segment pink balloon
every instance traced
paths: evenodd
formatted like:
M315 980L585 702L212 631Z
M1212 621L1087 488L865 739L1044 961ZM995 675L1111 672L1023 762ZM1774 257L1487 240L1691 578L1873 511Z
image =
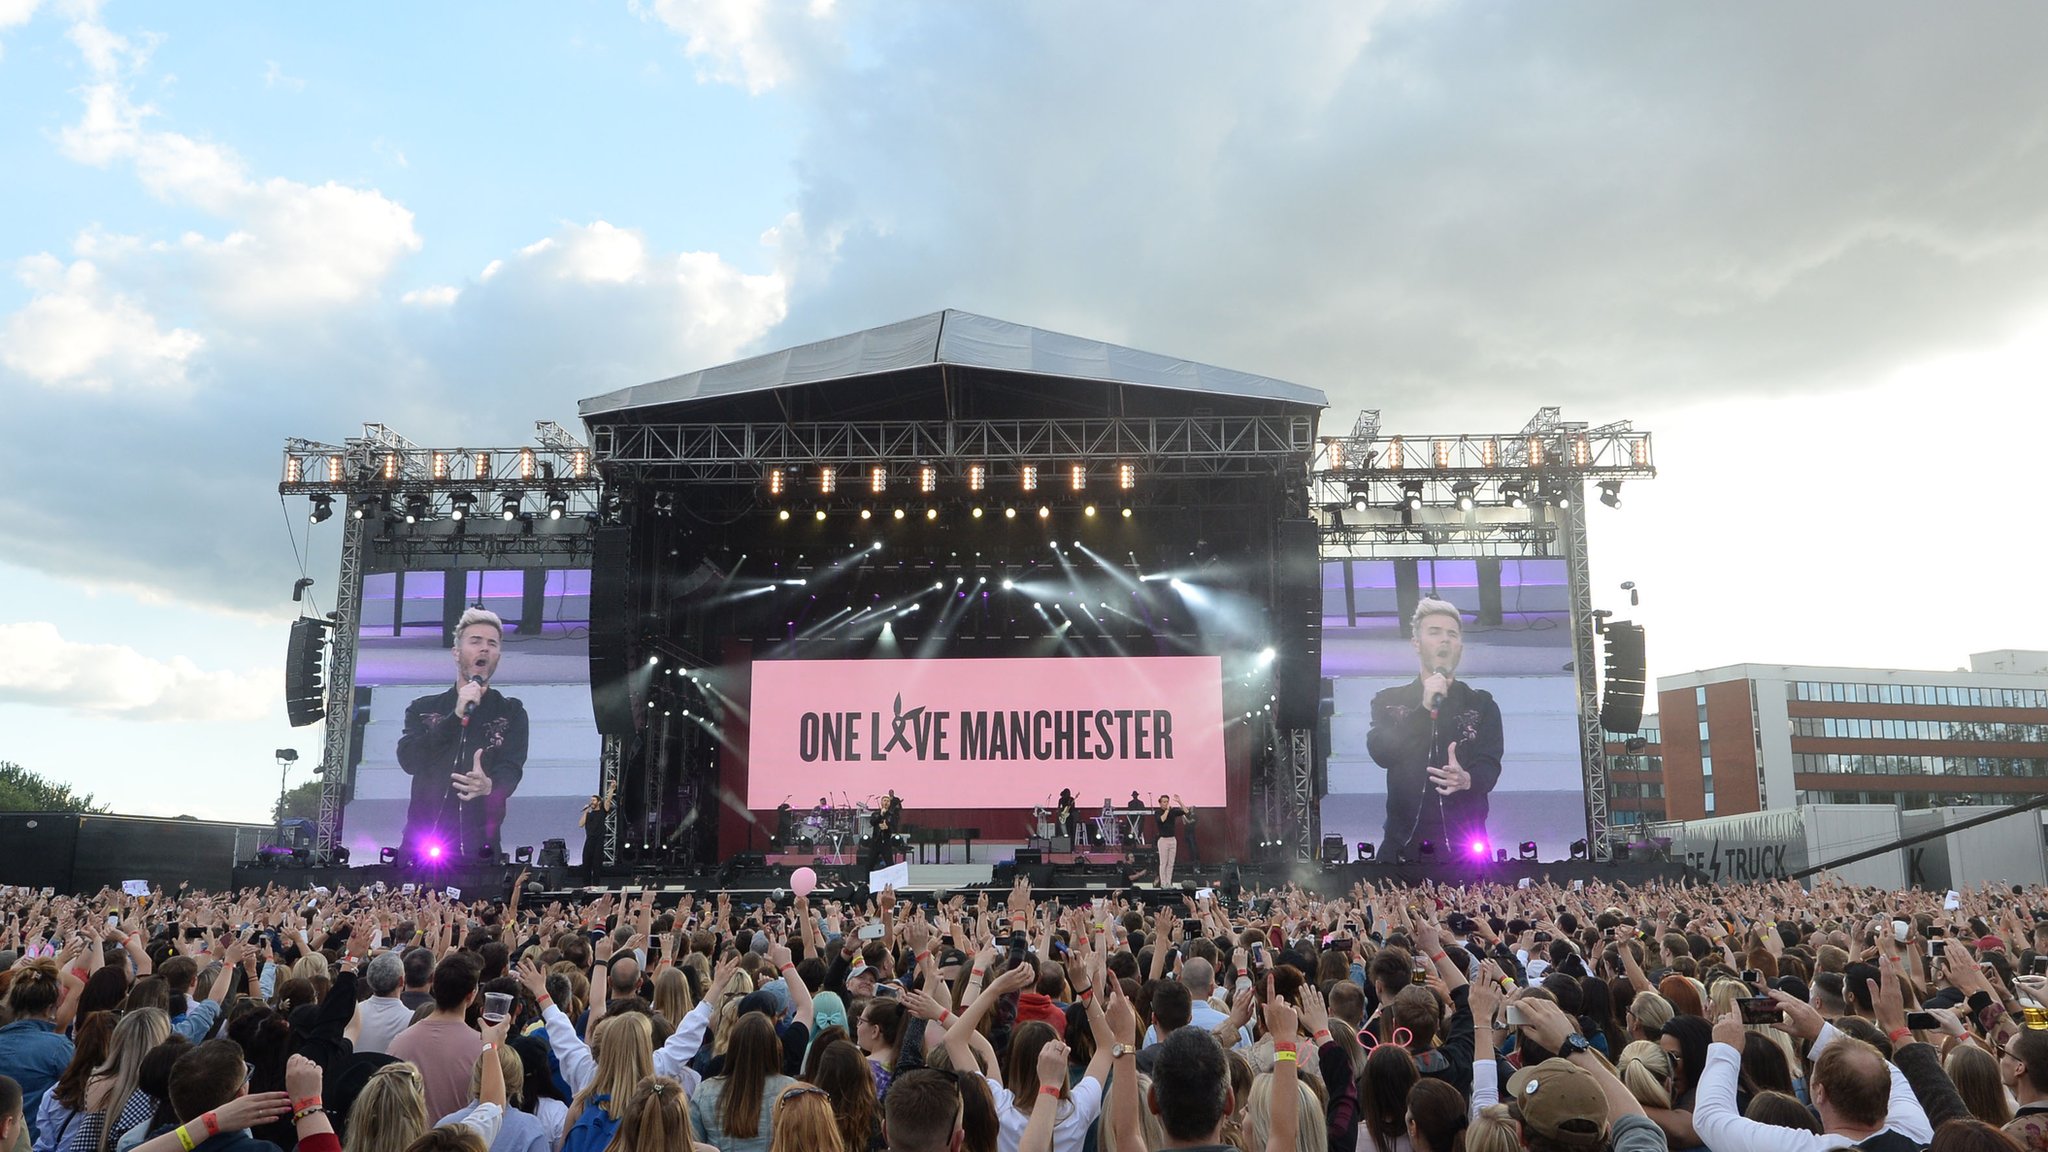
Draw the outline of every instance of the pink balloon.
M793 871L790 878L790 889L796 896L807 896L816 888L818 877L814 870L808 866L802 866Z

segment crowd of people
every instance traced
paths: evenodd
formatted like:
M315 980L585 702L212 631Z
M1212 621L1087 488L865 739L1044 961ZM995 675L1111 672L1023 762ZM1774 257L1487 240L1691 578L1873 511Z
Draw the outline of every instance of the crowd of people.
M1152 1148L1250 1152L1653 1152L1818 1152L1832 1148L2048 1151L2048 892L2014 890L1940 894L1853 889L1827 880L1714 886L1359 886L1336 898L1291 888L1149 909L1112 894L1065 908L1018 886L922 902L885 890L871 900L736 900L723 892L673 903L629 889L578 902L452 899L434 890L262 890L70 896L0 891L0 1152L682 1152L1126 1152Z

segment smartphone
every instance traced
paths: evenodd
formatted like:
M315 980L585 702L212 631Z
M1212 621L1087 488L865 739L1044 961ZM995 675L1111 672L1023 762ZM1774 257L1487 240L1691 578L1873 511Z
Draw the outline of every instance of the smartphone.
M885 933L885 927L880 924L869 924L863 926L858 933L858 938L865 940L872 940L881 939Z
M1736 1002L1743 1024L1771 1024L1783 1022L1783 1008L1771 996L1738 998Z
M1932 1012L1918 1011L1906 1013L1906 1027L1915 1031L1926 1031L1939 1030L1941 1026L1939 1021Z
M2030 967L2031 975L2048 977L2048 955L2038 955L2033 958Z
M1910 934L1910 923L1903 920L1894 920L1892 924L1893 932L1896 942L1904 943Z
M1504 1019L1507 1027L1526 1026L1527 1020L1518 1003L1511 1002L1505 1005Z
M1929 940L1929 953L1931 957L1938 958L1945 956L1947 941L1938 938Z
M1751 968L1743 970L1742 979L1744 983L1753 987L1759 985L1763 978L1760 969Z
M1196 918L1183 918L1182 925L1184 936L1191 939L1200 935L1201 921Z

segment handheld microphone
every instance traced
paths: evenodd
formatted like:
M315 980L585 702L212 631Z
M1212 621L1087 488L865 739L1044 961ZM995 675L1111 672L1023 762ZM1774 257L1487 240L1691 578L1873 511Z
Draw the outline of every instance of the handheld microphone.
M1429 710L1433 720L1437 717L1439 709L1443 699L1444 693L1438 692L1431 697L1428 704ZM1444 676L1448 677L1449 670L1440 666L1432 668L1432 675Z
M462 706L459 713L462 726L466 728L470 718L470 714L474 710L475 702L465 702ZM468 683L482 686L486 683L481 676L473 674L468 677Z

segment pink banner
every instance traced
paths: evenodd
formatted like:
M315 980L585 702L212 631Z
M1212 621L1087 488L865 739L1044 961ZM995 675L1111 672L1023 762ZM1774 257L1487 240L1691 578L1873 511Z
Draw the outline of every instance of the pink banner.
M1149 805L1160 792L1177 793L1190 806L1214 807L1227 805L1219 657L759 661L752 668L747 806L764 810L788 801L803 808L827 793L862 799L893 787L909 808L1024 808L1045 804L1070 787L1085 811L1111 798L1121 808L1134 788Z

